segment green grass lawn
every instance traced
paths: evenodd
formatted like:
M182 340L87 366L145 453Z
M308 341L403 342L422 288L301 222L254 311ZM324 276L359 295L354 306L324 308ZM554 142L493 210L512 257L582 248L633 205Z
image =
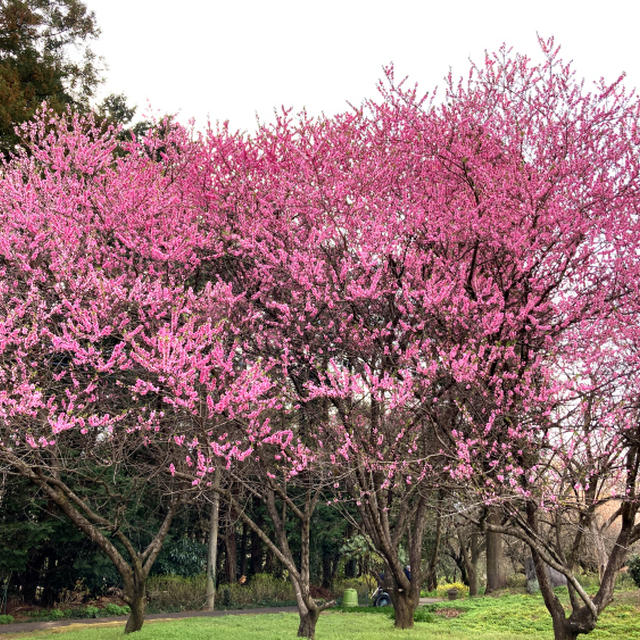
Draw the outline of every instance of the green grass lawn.
M387 612L356 612L330 611L322 615L317 626L316 640L432 640L549 640L553 638L549 616L539 596L507 595L500 597L489 597L438 603L428 608L436 614L433 621L417 623L411 631L394 631ZM141 631L130 637L136 640L195 640L217 638L228 640L295 640L298 618L296 614L262 614L147 622ZM610 606L602 617L598 629L588 636L588 640L640 640L640 599L635 591L618 595L617 602ZM123 624L114 622L106 626L79 625L71 629L62 627L56 630L26 634L13 634L4 638L32 638L40 640L111 640L123 638Z

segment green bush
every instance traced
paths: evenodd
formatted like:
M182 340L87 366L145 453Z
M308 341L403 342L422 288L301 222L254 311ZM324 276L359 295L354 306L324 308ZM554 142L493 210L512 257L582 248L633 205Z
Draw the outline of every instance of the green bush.
M628 560L627 564L628 568L628 572L633 580L636 586L640 587L640 555L634 555Z
M185 577L194 577L199 575L206 571L207 545L201 543L187 537L183 537L175 540L171 539L166 541L154 565L152 575L179 575Z
M431 623L435 621L435 615L431 612L423 607L418 607L414 613L414 622L422 622Z
M234 583L219 585L216 595L216 608L244 608L258 606L295 603L295 594L289 581L276 578L268 574L255 574L247 584ZM202 574L194 577L184 577L172 575L150 577L147 582L148 609L152 612L198 610L204 606L206 598L206 576Z
M11 615L5 614L7 615L3 614L1 615L0 616L0 624L9 624L13 622L15 618Z
M103 611L105 615L114 616L120 616L129 615L130 611L130 607L127 605L122 606L112 603L108 603L105 607Z
M56 620L61 619L67 617L67 612L58 608L55 608L48 611L45 611L44 614L47 617L52 620Z
M216 602L219 608L240 608L253 606L289 603L296 601L293 588L288 580L279 579L267 574L255 574L248 583L243 585L238 583L219 585Z
M193 610L201 609L205 603L206 597L206 576L202 574L194 577L184 577L173 575L153 576L148 579L146 588L148 601L148 608L150 612Z
M251 579L244 589L249 591L250 602L257 604L266 604L288 602L295 600L295 594L292 586L289 580L275 578L274 576L264 573L257 573Z
M234 599L234 595L235 587L238 587L240 585L230 584L223 584L218 586L216 597L216 604L218 608L230 608Z
M449 590L455 589L458 593L458 597L466 597L469 592L468 586L463 584L459 582L450 583L438 585L436 591L438 597L443 598L447 598Z
M27 611L27 616L32 620L37 621L42 620L46 620L50 619L48 611L40 610Z
M99 607L91 605L81 606L73 607L69 609L63 611L63 617L78 618L95 618L100 616L102 611Z
M103 609L94 605L78 606L62 609L58 608L38 610L30 613L28 616L35 620L59 620L65 618L76 618L80 619L91 618L97 618L103 616L122 616L130 614L130 606L120 606L109 602Z

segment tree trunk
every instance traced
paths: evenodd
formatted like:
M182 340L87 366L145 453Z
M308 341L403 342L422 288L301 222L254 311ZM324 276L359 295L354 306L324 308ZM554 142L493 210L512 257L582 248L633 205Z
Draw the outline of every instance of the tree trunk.
M144 581L141 585L137 584L134 591L129 593L125 593L125 600L130 607L131 610L125 626L125 634L126 634L138 631L142 628L144 620L145 604L145 594Z
M438 503L437 518L435 538L425 578L427 589L431 591L435 590L437 586L437 567L442 539L442 517L440 508L441 496L439 496Z
M599 579L602 580L607 563L608 557L603 530L600 529L595 521L590 522L590 530L593 540L593 545L597 560L597 567Z
M427 591L434 591L437 587L437 574L435 570L435 567L429 566L425 578L425 582Z
M315 506L319 497L319 491L308 490L304 507L300 508L289 499L285 491L269 483L263 494L274 534L271 538L235 501L234 497L228 493L224 494L240 519L250 527L260 538L270 552L269 556L275 556L287 570L295 593L300 619L298 637L314 638L316 624L320 611L333 603L327 603L320 608L310 595L310 525ZM300 523L300 540L299 563L296 562L296 555L291 551L287 535L287 512L294 513ZM281 503L277 502L277 497L283 498Z
M263 544L255 530L250 528L250 541L248 571L248 577L263 571L264 559L264 551ZM262 527L264 522L263 513L258 499L253 496L251 504L251 511L254 516L254 522L258 527Z
M478 584L477 565L472 563L467 568L467 577L469 589L469 596L473 597L478 595Z
M321 559L322 575L321 586L326 589L330 589L334 576L336 563L335 561L336 555L334 551L323 545L321 553L322 553Z
M579 632L571 630L565 619L555 619L554 617L553 622L554 640L575 640L578 636Z
M166 538L178 504L174 501L168 508L162 523L144 552L139 553L120 527L116 527L114 532L108 536L101 529L106 526L113 527L111 523L92 510L90 506L79 499L70 488L57 478L51 479L45 478L18 460L17 465L18 471L41 488L69 519L77 527L110 558L124 582L124 599L132 609L125 628L125 634L137 631L142 627L144 619L146 580ZM125 549L131 561L127 562L110 537L115 537Z
M263 552L261 542L256 533L252 531L251 534L250 557L249 564L249 575L251 576L261 571L263 563Z
M248 535L247 525L243 521L242 526L242 530L240 543L239 560L239 574L246 577L247 569L247 557Z
M226 561L225 564L227 583L235 583L237 580L237 550L235 526L231 524L228 525L225 537L225 548L226 552L225 557Z
M468 585L467 565L465 559L464 552L461 547L460 553L456 553L455 550L450 550L449 555L454 561L461 574L461 580L463 584Z
M314 639L316 625L320 611L317 608L313 609L308 609L306 613L299 612L300 622L297 635L298 637Z
M217 568L217 554L219 523L219 507L220 497L217 490L219 487L219 469L216 469L214 480L214 492L212 498L212 502L209 526L208 553L206 588L206 611L214 611L215 603Z
M24 601L30 604L36 604L37 589L39 581L40 571L40 561L38 555L38 559L28 561L22 580L22 592Z
M504 573L504 562L503 539L502 534L492 531L486 531L486 565L487 581L485 593L488 594L506 587L506 577ZM501 523L501 518L500 511L492 507L487 519L487 522L498 525Z
M460 554L465 568L465 573L469 590L469 595L472 597L478 595L478 563L480 555L480 548L479 535L478 531L474 530L470 533L468 545L459 529L457 534L461 552Z
M408 629L413 627L414 623L414 613L417 606L417 599L412 599L408 593L403 590L393 588L391 596L395 614L395 627L399 629Z
M264 568L264 572L272 575L276 575L276 568L279 568L277 564L277 559L275 555L271 549L267 547L265 554Z
M597 620L586 606L574 611L568 618L563 614L558 611L552 614L553 627L555 640L575 640L580 634L588 634L595 629Z

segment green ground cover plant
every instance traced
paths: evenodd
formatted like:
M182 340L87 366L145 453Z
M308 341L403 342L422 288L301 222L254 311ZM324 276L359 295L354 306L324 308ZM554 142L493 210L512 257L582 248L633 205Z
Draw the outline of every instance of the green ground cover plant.
M36 610L28 614L30 621L51 621L67 619L99 618L113 616L124 616L130 614L130 609L128 605L121 606L113 603L109 603L104 607L99 607L94 605L76 606L64 608L57 608Z
M316 634L317 640L385 640L391 637L396 640L550 640L553 636L549 616L540 597L525 595L508 595L499 597L469 598L448 602L441 602L419 608L415 628L411 630L393 630L389 616L390 608L373 609L369 608L330 611L322 615ZM212 637L219 637L228 640L289 640L295 638L298 621L297 614L234 615L214 618L196 618L167 621L148 621L136 636L136 640L201 640ZM628 591L618 595L615 602L606 610L597 629L589 635L590 640L640 640L640 593ZM4 636L6 640L28 638L36 640L115 640L123 636L123 627L110 622L108 626L77 626L70 629Z

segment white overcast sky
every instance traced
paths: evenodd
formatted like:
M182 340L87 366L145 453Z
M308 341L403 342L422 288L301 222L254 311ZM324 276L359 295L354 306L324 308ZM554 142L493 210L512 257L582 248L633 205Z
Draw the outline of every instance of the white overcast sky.
M628 87L640 86L640 0L509 0L392 1L328 0L84 0L95 13L102 35L93 48L106 61L106 83L100 94L125 93L138 112L175 113L182 122L194 117L199 125L208 120L229 120L232 128L254 129L257 113L262 120L272 120L273 110L281 105L329 115L374 94L383 64L394 62L397 75L407 75L426 91L436 86L452 66L455 73L466 73L469 58L481 61L484 51L496 49L503 41L518 50L538 57L537 34L555 37L564 58L573 60L577 71L589 81L603 77L612 81L624 70Z

